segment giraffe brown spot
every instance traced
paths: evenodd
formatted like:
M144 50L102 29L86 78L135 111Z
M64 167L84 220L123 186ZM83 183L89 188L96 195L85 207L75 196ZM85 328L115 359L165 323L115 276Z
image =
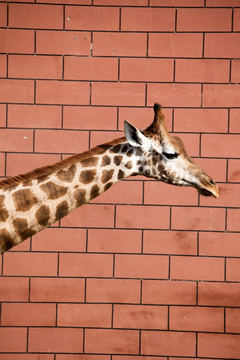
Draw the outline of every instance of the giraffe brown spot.
M95 167L97 164L99 159L97 158L99 157L92 157L85 159L81 161L81 165L84 167Z
M75 185L74 188L74 189L78 189L79 185Z
M49 199L54 200L59 198L63 196L67 193L68 188L66 187L61 186L54 183L50 181L45 184L43 184L41 185L41 189L46 193Z
M74 192L74 197L76 200L76 206L78 207L86 203L86 190L80 189L79 189Z
M47 175L42 175L44 176L39 176L41 177L37 178L38 183L44 182L45 181L49 179L49 176Z
M19 211L27 211L32 208L32 206L38 202L38 199L35 197L30 189L22 189L17 191L12 195L16 210Z
M32 181L30 180L23 182L23 187L32 186Z
M122 160L123 156L119 155L115 155L117 156L114 156L114 162L116 166L119 166Z
M128 148L127 144L126 146L125 144L122 149L122 152L127 152Z
M107 191L113 184L113 182L111 182L107 183L104 187L104 191Z
M15 245L13 239L12 239L10 234L4 227L1 231L0 229L0 253L6 251L10 249Z
M115 170L111 169L109 170L103 170L101 179L102 183L106 183L107 182L112 178L114 171Z
M130 149L127 153L128 158L129 157L133 155L134 150L132 149Z
M124 171L123 171L120 169L118 173L118 180L119 180L123 179L125 175Z
M102 159L102 161L101 166L105 166L110 165L111 161L111 158L107 155L105 155Z
M100 189L98 185L96 184L92 186L90 193L90 199L92 199L98 196L99 194Z
M76 172L76 168L77 169L75 164L74 164L70 166L68 170L59 170L57 173L58 178L63 181L66 182L72 182L74 178Z
M133 165L132 161L129 161L124 165L127 169L131 169Z
M37 211L35 215L35 217L38 222L41 226L48 226L50 218L50 210L49 206L42 205Z
M85 170L81 172L79 180L84 184L87 184L92 182L93 181L96 174L96 170Z
M0 197L0 222L5 222L9 215L7 210L6 210L4 202L5 197L6 196L2 195Z
M119 144L115 146L110 150L115 153L119 153L121 148L121 145Z
M68 205L67 201L65 201L61 202L57 207L56 210L56 214L55 219L56 221L59 220L68 214Z
M13 220L13 225L16 232L20 237L22 241L32 236L37 232L32 229L28 228L28 223L26 219L18 218L17 218Z

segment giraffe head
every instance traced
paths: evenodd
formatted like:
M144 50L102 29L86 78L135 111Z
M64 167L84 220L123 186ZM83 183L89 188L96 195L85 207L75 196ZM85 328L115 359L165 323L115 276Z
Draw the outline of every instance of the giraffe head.
M139 130L134 126L125 120L125 132L126 138L129 144L134 147L140 152L139 173L148 177L154 178L170 184L181 186L190 186L196 188L201 195L218 197L218 188L214 181L197 165L191 160L186 151L182 140L178 137L174 137L170 136L165 126L163 113L162 113L160 104L154 104L154 110L155 114L153 122L148 128L143 131Z

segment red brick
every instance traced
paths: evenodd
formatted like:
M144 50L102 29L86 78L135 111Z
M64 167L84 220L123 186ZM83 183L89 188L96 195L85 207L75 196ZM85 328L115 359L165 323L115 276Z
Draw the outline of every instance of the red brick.
M63 130L36 130L35 147L35 151L39 152L66 153L79 153L87 150L88 146L88 132L78 132Z
M142 183L138 181L124 181L122 182L121 182L115 186L111 187L112 188L91 201L91 203L98 203L127 204L131 203L132 204L141 204L142 202Z
M134 124L138 129L143 128L143 129L147 128L150 124L153 118L153 111L152 107L150 108L133 108L128 107L124 108L119 108L119 129L122 130L124 129L124 121L127 120ZM165 121L168 130L171 131L172 129L172 110L170 109L164 109Z
M158 208L156 212L156 206L124 206L118 205L116 212L116 226L120 228L141 228L151 229L169 228L169 208L167 207Z
M166 33L168 34L160 33L150 33L149 37L148 56L155 57L175 57L173 58L182 57L188 57L193 58L202 56L202 47L203 41L202 34L186 33Z
M219 159L213 158L215 159L202 158L198 158L193 160L210 176L217 182L225 182L226 180L226 159Z
M178 82L192 82L223 83L229 83L229 73L230 67L229 61L223 60L210 60L204 59L194 60L184 59L180 60L176 60L175 81Z
M5 155L4 153L0 153L0 176L4 176L5 174Z
M118 60L111 58L105 58L83 57L66 57L64 64L64 78L72 80L91 80L96 81L107 80L112 81L118 79ZM98 70L101 69L101 71Z
M84 302L85 286L85 279L57 278L31 278L31 288L30 297L31 301L42 302Z
M173 84L148 84L147 102L148 106L152 106L156 99L161 99L161 105L168 107L201 107L201 84Z
M65 12L65 26L66 30L97 30L112 31L119 30L119 9L116 7L95 7L91 6L89 7L85 6L79 7L71 6L67 6Z
M166 254L191 255L197 255L197 235L195 232L173 231L151 231L145 230L143 236L143 253Z
M226 183L228 184L220 184L219 187L219 198L216 203L215 199L214 198L210 198L208 202L206 198L207 197L201 197L200 201L200 205L207 206L211 206L232 207L238 207L239 205L238 197L240 189L240 184L232 184Z
M1 151L14 151L29 152L33 150L33 134L32 130L4 129L0 129L0 137Z
M55 5L55 6L48 5L30 4L9 4L9 27L24 28L59 29L63 29L63 7Z
M91 148L107 142L109 142L113 140L124 136L124 133L122 132L104 131L93 131L95 132L91 132L90 141L90 146Z
M240 282L240 259L235 259L231 258L233 259L227 259L226 262L226 280L229 281L233 281Z
M158 8L160 9L152 8L122 8L121 19L121 30L124 31L174 31L175 25L175 13L174 9L170 9Z
M46 251L65 252L69 251L81 252L85 251L86 247L86 231L83 229L49 228L44 230L44 232L37 233L32 240L32 251Z
M240 49L238 45L240 40L240 34L238 33L222 33L220 34L205 34L205 42L204 55L205 57L218 58L236 58L240 57Z
M93 4L96 5L109 5L118 6L116 5L122 6L120 5L127 6L146 6L148 5L148 1L146 0L93 0Z
M89 105L89 100L90 88L89 83L85 82L66 81L62 82L56 81L44 81L38 80L36 86L36 102L42 104L47 103L45 104L74 105Z
M192 0L150 0L150 6L156 6L175 7L195 7L199 7L204 5L204 1L202 0L195 0L193 3Z
M31 80L22 80L4 79L0 79L0 100L1 102L20 103L33 103L34 99L34 82Z
M235 257L240 257L240 248L239 237L237 233L218 233L204 232L199 234L199 254L202 255L212 256Z
M239 359L240 347L240 336L236 335L222 334L198 334L198 356L203 357L201 356L217 357L221 357L235 359Z
M131 33L97 32L93 34L93 56L132 56L134 57L139 56L146 56L147 48L147 38L146 34L142 33Z
M2 327L1 329L0 327L0 336L1 340L0 345L0 352L24 352L26 351L27 343L27 329L25 328L17 328L5 327L7 328Z
M239 119L240 113L240 109L230 109L230 118L229 127L229 131L235 133L239 133L240 131L240 124Z
M85 329L85 351L88 353L97 353L126 354L124 353L133 354L137 354L139 351L139 332L134 330L124 330L102 329Z
M173 133L174 136L179 136L182 140L184 144L186 150L189 156L198 157L199 157L199 135L197 134L187 134L179 133L181 134Z
M7 167L6 172L7 176L15 176L18 174L26 173L27 172L33 170L37 167L45 166L55 162L60 161L60 157L58 155L40 154L28 154L14 153L10 153L8 154L7 155Z
M62 79L62 57L58 56L51 56L21 55L10 55L8 62L8 78L27 78L50 79Z
M112 305L100 304L59 304L58 309L58 326L71 327L111 327Z
M126 106L145 106L145 84L137 83L116 83L108 82L110 83L101 82L93 83L92 88L92 105L103 105Z
M227 309L226 310L226 332L235 333L240 333L240 324L239 319L240 313L240 309L229 308Z
M169 187L170 186L165 184L157 182L149 181L144 184L144 203L147 204L170 205L197 205L198 201L198 197L197 193L195 189L189 188Z
M4 326L54 326L56 321L56 304L43 304L21 303L6 303L2 305L1 324Z
M0 36L1 40L0 47L0 52L3 53L33 53L34 51L34 31L25 30L5 29L0 29Z
M28 348L29 352L61 352L81 353L83 350L83 329L59 328L29 328L29 335ZM41 341L38 340L41 339Z
M224 281L224 259L214 258L182 256L171 256L170 276L172 279L191 280L216 281Z
M38 54L71 55L90 55L90 50L91 36L89 32L72 32L60 31L62 32L56 31L36 31L36 51Z
M81 277L111 277L113 273L113 259L112 255L100 254L60 254L60 263L59 270L60 276Z
M175 109L174 114L174 131L181 132L227 132L228 128L228 111L224 109Z
M239 106L239 97L240 85L231 84L225 85L226 84L221 85L217 84L218 85L204 85L203 90L203 106L206 107L235 107Z
M83 355L85 354L78 355L60 354L56 354L56 360L79 360L79 356L81 356L80 360L110 360L110 355Z
M0 56L0 77L6 77L7 73L7 56L2 54ZM0 7L0 11L1 13L1 9Z
M73 129L96 130L117 130L117 112L116 108L111 107L85 107L87 106L82 107L66 106L63 110L63 127L67 129Z
M229 159L228 166L228 176L229 182L240 182L240 170L239 172L240 166L240 160L233 159Z
M201 8L203 9L178 9L177 18L177 31L231 31L232 10L228 9L207 9Z
M202 151L201 149L202 156L211 157L222 157L226 158L231 157L235 158L236 156L240 151L240 146L239 135L235 135L213 134L203 134L202 137Z
M114 205L101 205L89 204L83 206L76 210L68 216L64 218L61 222L63 226L70 227L90 227L97 228L112 228L114 225Z
M141 253L141 232L137 230L128 230L106 229L89 229L88 234L88 252L121 253Z
M240 18L240 9L234 9L233 27L233 31L240 31L240 24L239 26ZM238 3L237 7L239 5Z
M216 306L239 307L240 293L240 284L238 283L207 282L200 282L198 289L198 305Z
M173 81L173 60L167 59L152 59L148 58L144 59L144 58L140 59L126 58L120 60L120 81L136 81L165 82L169 82Z
M7 4L5 3L1 3L0 6L0 26L2 27L6 27L7 25Z
M1 277L0 280L0 301L28 301L29 285L29 280L28 278L24 278L18 277L17 278L11 277Z
M231 82L234 83L239 83L240 81L240 60L232 60L231 71Z
M172 356L176 355L181 356L195 356L196 348L196 335L193 333L186 333L166 331L142 331L141 342L141 353L147 355L159 355Z
M68 0L36 0L36 2L49 3L54 4L58 3L59 4L65 4L69 5L69 4ZM71 5L91 5L92 3L92 1L90 0L72 0L71 3Z
M238 6L239 4L238 0L206 0L206 6L213 7L231 7Z
M173 305L196 305L196 283L187 281L170 281L162 280L164 281L156 280L143 280L142 291L142 303L145 304Z
M5 127L6 125L6 104L0 104L0 125L1 127Z
M209 208L204 208L183 207L179 208L172 208L172 229L187 230L202 230L223 231L225 228L225 209Z
M4 353L6 354L0 354L0 360L54 360L54 354L26 354L28 353L20 354L8 354Z
M57 273L57 254L37 253L24 253L10 252L6 254L4 262L4 267L3 271L4 275L9 275L14 276L12 275L33 276L55 276Z
M61 106L54 106L32 105L8 105L8 127L12 127L35 128L61 128Z
M169 259L167 256L149 255L116 255L115 260L115 269L114 276L122 278L146 278L167 279L169 271Z
M113 327L118 328L148 329L167 329L168 319L168 311L167 307L160 306L134 305L114 305Z
M118 279L87 279L86 302L113 303L139 303L140 299L140 280Z
M149 356L123 356L113 355L112 358L114 360L167 360L167 358L165 357L157 357L153 356L155 357Z
M186 307L180 306L182 307L170 307L170 318L169 322L170 330L186 331L217 332L224 332L224 310L219 308L213 309L215 308L201 307Z
M227 230L230 231L240 231L240 210L238 209L228 209L227 212Z

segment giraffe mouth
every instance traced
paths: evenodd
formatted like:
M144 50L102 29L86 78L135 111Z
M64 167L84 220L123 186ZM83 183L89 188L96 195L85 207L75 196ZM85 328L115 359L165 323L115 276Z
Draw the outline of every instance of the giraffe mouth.
M214 188L211 189L211 190L204 188L198 188L199 193L204 196L213 196L214 198L218 198L219 196L218 188L215 184Z
M199 190L200 194L204 196L213 196L211 195L215 196L208 190L203 188Z

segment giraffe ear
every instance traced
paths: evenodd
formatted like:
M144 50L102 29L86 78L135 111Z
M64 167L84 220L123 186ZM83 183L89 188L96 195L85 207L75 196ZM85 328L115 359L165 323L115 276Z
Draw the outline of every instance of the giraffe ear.
M131 146L138 147L143 145L146 139L146 137L133 125L127 121L125 119L124 125L124 129L126 138L128 142Z

